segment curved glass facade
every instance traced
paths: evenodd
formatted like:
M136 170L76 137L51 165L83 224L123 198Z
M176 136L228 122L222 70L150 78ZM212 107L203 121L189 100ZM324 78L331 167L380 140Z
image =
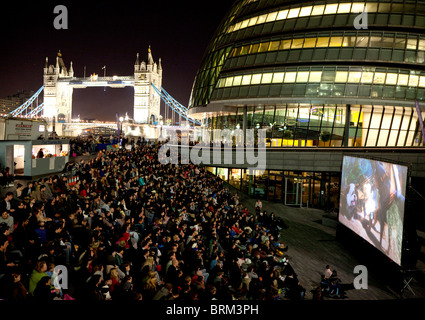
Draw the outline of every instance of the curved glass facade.
M422 107L425 95L425 1L313 1L259 0L255 1L237 1L218 29L206 53L194 83L189 107L191 116L202 119L210 129L238 128L243 126L243 113L246 112L246 128L264 128L268 129L267 142L270 147L332 146L345 147L371 146L376 147L423 146L415 103L417 99ZM359 29L355 21L367 24L367 29Z

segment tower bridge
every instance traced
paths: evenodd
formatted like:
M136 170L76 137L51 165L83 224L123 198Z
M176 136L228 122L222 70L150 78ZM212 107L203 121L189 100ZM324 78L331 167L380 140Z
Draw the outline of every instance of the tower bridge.
M131 123L121 124L129 133L152 132L160 120L160 101L164 101L165 105L183 118L195 125L201 125L201 122L187 115L188 108L181 104L162 88L162 70L161 59L155 62L149 45L147 56L147 61L140 60L139 53L136 54L133 74L126 76L106 76L100 77L97 73L82 77L75 76L72 60L67 68L60 50L56 56L55 65L49 63L47 56L43 73L43 85L29 100L5 116L8 117L34 118L39 117L46 118L51 124L56 124L55 130L58 134L73 135L85 129L99 127L118 128L118 122L77 122L72 119L72 104L73 90L91 87L106 87L117 88L134 87L134 95L133 118ZM44 101L38 105L38 98L41 93Z
M57 56L55 65L49 65L48 57L46 60L43 77L44 95L44 117L53 118L58 122L71 122L72 114L72 98L74 89L93 87L103 87L122 88L128 86L134 87L134 101L133 118L136 123L154 124L158 121L160 114L160 103L161 99L155 92L151 85L152 84L158 87L162 87L162 71L161 58L158 63L154 61L150 47L148 48L147 62L143 61L140 62L138 52L134 67L134 74L130 76L124 76L100 77L96 74L93 74L88 77L75 77L72 62L70 62L69 69L67 68L61 53L59 52Z

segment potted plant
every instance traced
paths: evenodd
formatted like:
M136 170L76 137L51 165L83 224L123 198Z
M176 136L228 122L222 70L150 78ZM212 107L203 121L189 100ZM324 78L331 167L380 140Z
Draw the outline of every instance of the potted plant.
M323 131L320 133L320 137L319 137L321 141L326 142L328 142L329 141L331 137L331 133L328 131Z
M293 136L293 132L290 130L287 129L283 131L283 138L287 139L291 139Z

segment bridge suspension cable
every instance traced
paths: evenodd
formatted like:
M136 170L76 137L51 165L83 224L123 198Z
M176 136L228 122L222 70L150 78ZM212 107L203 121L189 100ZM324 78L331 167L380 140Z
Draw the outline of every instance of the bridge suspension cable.
M44 106L44 102L43 102L34 109L29 113L26 115L32 118L36 116L43 110Z
M42 86L36 93L20 106L8 114L10 116L16 117L22 114L34 101L37 98L44 88L44 86ZM40 112L42 109L41 107Z
M161 90L156 87L152 82L151 84L154 89L165 103L178 114L182 116L184 118L196 124L201 125L201 122L188 116L187 114L188 108L182 105L177 101L162 88L161 89Z
M200 121L192 118L187 115L188 108L181 104L176 100L167 92L163 88L159 89L152 83L151 84L152 86L157 93L166 104L179 115L197 125L201 125ZM20 106L14 110L7 115L15 117L22 115L24 111L28 110L28 109L43 90L45 86L42 86L39 90L25 102ZM40 114L43 110L44 106L44 102L35 108L25 115L28 117L34 117Z

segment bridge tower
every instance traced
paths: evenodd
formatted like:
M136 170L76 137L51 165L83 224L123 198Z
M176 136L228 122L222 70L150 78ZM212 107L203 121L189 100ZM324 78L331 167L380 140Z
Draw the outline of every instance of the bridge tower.
M144 61L140 62L138 52L134 67L134 111L133 118L136 123L146 123L153 124L159 121L160 111L160 98L151 85L152 82L157 88L162 88L162 70L161 59L159 59L158 64L154 62L151 51L150 45L148 51L147 63Z
M63 60L62 55L59 50L56 59L56 65L49 65L47 56L44 71L43 79L44 91L44 117L55 118L55 122L70 122L72 115L72 101L73 87L68 85L66 81L62 82L57 80L71 80L74 76L72 61L68 70Z

